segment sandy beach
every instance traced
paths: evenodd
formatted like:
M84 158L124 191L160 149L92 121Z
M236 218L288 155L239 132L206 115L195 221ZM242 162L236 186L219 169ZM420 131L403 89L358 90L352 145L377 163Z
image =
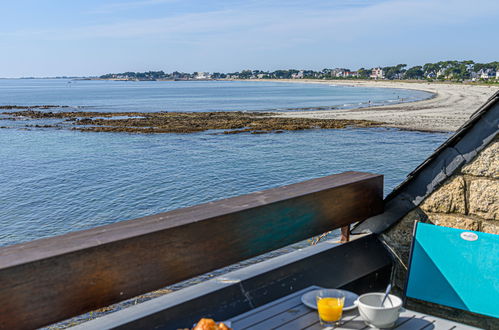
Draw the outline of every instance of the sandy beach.
M356 109L289 112L281 113L277 116L286 117L329 119L369 120L385 123L387 127L426 131L455 131L495 92L499 90L499 86L490 86L457 84L404 82L394 81L341 81L285 80L286 82L303 83L318 83L336 85L389 88L413 89L435 93L433 98L421 101ZM274 80L280 82L284 80Z

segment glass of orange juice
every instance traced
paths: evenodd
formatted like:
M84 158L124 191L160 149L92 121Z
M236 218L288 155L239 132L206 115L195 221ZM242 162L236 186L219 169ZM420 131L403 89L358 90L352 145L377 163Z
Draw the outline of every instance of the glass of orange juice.
M316 298L317 302L318 311L320 320L322 326L336 326L341 324L340 322L342 315L343 308L344 304L345 296L340 290L328 289L323 289L325 290L320 290Z

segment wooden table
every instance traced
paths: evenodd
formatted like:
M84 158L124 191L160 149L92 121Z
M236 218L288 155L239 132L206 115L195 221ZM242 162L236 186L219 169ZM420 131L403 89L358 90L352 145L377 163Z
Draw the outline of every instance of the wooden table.
M290 330L297 329L323 329L319 322L317 311L306 307L301 301L301 296L305 293L312 290L319 289L315 285L284 297L230 319L231 325L234 330L253 329L263 330L264 329L286 329ZM451 329L455 330L464 329L477 329L469 326L417 312L407 310L402 312L394 328L398 330L407 329L413 330L418 329ZM344 324L334 329L372 329L363 322L356 309L344 313L342 320Z

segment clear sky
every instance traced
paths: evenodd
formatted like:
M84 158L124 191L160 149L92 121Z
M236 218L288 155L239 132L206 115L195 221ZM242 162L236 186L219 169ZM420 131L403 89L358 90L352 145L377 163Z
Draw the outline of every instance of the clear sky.
M486 62L499 60L499 0L215 0L1 0L0 8L0 77L75 75L99 75L112 72L158 70L191 72L196 71L225 72L255 69L271 70L292 68L317 70L322 68L343 67L352 68L392 65L400 63L411 65L450 59Z

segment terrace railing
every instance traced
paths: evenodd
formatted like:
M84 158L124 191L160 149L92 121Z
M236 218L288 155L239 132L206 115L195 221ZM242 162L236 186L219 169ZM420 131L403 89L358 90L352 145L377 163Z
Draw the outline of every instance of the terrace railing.
M25 329L43 326L133 297L282 247L367 218L383 212L383 179L381 175L357 172L346 172L338 174L268 190L199 205L50 238L0 248L0 329Z

